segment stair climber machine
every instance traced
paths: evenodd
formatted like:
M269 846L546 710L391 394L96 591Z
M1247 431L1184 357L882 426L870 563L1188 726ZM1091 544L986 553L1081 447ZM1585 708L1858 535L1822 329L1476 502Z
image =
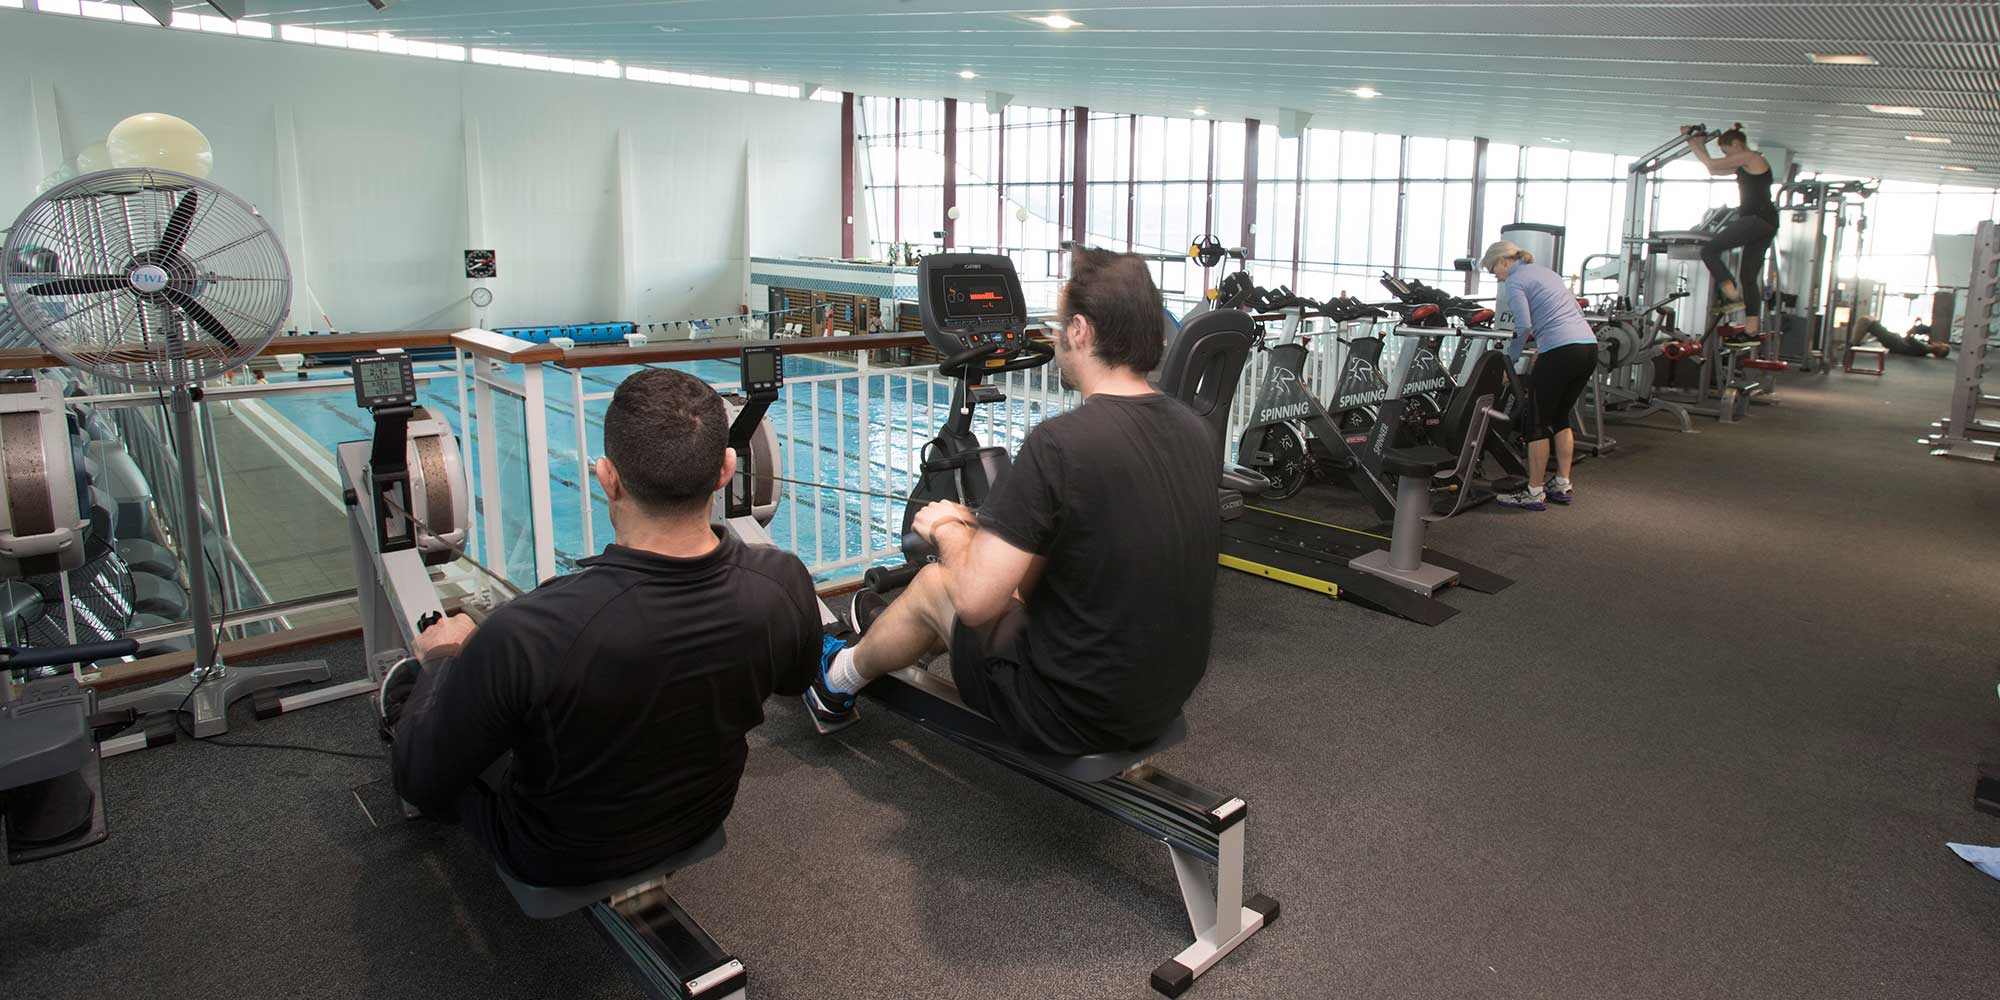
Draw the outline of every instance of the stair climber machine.
M1269 424L1297 422L1319 439L1334 442L1351 456L1359 484L1387 493L1374 468L1398 476L1398 493L1389 496L1393 531L1388 536L1299 517L1251 502L1223 526L1221 565L1314 591L1431 626L1453 617L1458 610L1435 597L1448 584L1491 594L1507 588L1512 580L1423 547L1426 523L1453 515L1465 504L1468 491L1460 489L1448 510L1434 514L1430 490L1435 483L1454 476L1463 481L1478 464L1497 389L1490 364L1479 382L1454 394L1438 429L1438 443L1401 448L1389 444L1395 430L1402 427L1401 406L1420 350L1405 350L1377 403L1377 418L1360 434L1342 431L1299 376L1306 352L1288 323L1288 342L1268 349L1273 354L1251 417ZM1217 456L1230 486L1225 442L1231 399L1250 350L1260 341L1256 317L1241 309L1217 309L1190 320L1176 349L1162 366L1161 390L1186 402L1213 427ZM1398 324L1394 335L1432 341L1435 330ZM1250 452L1238 451L1249 471L1262 473L1271 464ZM1209 362L1211 356L1229 359L1225 368ZM1256 492L1239 482L1235 485L1251 496Z
M1168 847L1195 938L1194 943L1151 973L1152 987L1168 996L1179 996L1201 975L1278 915L1278 902L1264 896L1243 896L1247 805L1241 798L1205 790L1155 767L1149 759L1186 739L1186 723L1179 719L1153 744L1128 752L1065 757L1026 752L1011 745L996 724L966 706L947 677L917 665L884 677L862 691L864 698L1099 811ZM971 428L977 407L1004 400L996 387L983 384L990 375L1048 365L1054 350L1028 336L1026 306L1013 264L1006 257L952 252L924 257L919 269L919 303L925 336L944 359L937 370L955 382L946 423L924 449L920 478L910 497L903 522L905 566L869 571L867 587L886 597L899 592L936 553L908 529L916 511L933 500L950 499L976 509L1012 465L1004 448L982 446ZM1206 868L1216 871L1212 888Z
M467 485L455 436L444 420L417 406L412 360L404 353L357 355L353 363L357 403L374 416L373 440L341 443L337 458L344 483L366 657L372 682L378 686L395 663L407 657L417 635L447 613L432 569L463 558L469 515ZM744 964L727 954L666 891L667 875L720 852L725 842L720 830L700 844L632 876L596 885L553 887L529 885L502 870L497 873L526 915L544 920L583 911L654 996L692 1000L740 1000L748 994ZM502 576L488 573L507 596L517 592ZM469 602L461 609L478 617L480 609Z

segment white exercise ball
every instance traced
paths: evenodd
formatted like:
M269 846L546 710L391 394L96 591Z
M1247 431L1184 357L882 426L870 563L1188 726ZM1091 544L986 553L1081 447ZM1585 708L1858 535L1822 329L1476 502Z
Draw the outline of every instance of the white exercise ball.
M78 152L74 160L76 174L82 174L111 169L113 165L106 141L99 141L86 146Z
M175 116L158 113L141 113L119 122L110 132L105 143L113 167L152 167L180 172L199 178L208 176L213 169L213 152L207 137L192 124Z

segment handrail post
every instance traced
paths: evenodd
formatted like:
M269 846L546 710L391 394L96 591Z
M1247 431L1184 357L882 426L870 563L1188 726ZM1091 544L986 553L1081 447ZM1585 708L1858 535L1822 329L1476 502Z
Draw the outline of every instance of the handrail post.
M461 467L466 473L469 485L471 471L474 467L473 442L476 427L484 427L474 419L472 408L468 404L468 395L475 372L475 359L461 347L455 345L453 349L456 372L456 389L459 418L461 425L458 429ZM479 517L471 516L465 552L478 551L479 540L489 533L482 531ZM475 573L479 603L483 606L491 606L490 582L483 573Z
M529 468L529 495L535 558L535 585L557 576L555 555L547 428L547 405L544 382L544 362L532 361L524 364L526 455Z
M493 388L478 371L485 359L469 357L473 373L472 387L475 399L475 424L480 472L479 504L486 564L503 572L508 568L505 559L504 531L501 526L503 504L498 464L497 427L494 413Z
M598 552L594 542L594 508L591 487L593 472L592 461L588 453L588 442L584 384L581 368L571 368L573 413L575 425L575 449L578 469L576 477L580 506L582 537L582 554L588 557Z

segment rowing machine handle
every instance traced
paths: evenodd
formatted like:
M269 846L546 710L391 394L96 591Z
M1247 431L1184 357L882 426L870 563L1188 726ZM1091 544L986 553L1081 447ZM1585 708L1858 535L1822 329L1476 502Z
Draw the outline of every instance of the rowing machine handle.
M420 616L416 624L417 631L420 635L437 624L442 620L443 615L437 611L429 611Z
M127 638L95 643L42 648L0 650L0 670L23 670L92 662L134 655L138 652L138 641Z
M870 590L884 594L907 587L924 565L917 563L907 563L898 567L877 567L867 570L864 576L864 583Z

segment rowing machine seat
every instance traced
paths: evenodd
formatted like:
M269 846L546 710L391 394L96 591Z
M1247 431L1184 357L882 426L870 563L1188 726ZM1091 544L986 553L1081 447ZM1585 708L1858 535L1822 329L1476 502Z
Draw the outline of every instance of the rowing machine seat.
M638 873L612 880L583 886L540 886L521 881L496 862L496 871L524 913L535 919L554 919L606 900L627 890L639 887L718 854L726 844L725 830L719 826L712 834L692 847Z
M1140 748L1124 752L1102 753L1071 757L1036 754L1024 754L1036 763L1066 778L1085 783L1101 782L1117 776L1183 741L1188 733L1184 716L1176 716L1161 736Z

